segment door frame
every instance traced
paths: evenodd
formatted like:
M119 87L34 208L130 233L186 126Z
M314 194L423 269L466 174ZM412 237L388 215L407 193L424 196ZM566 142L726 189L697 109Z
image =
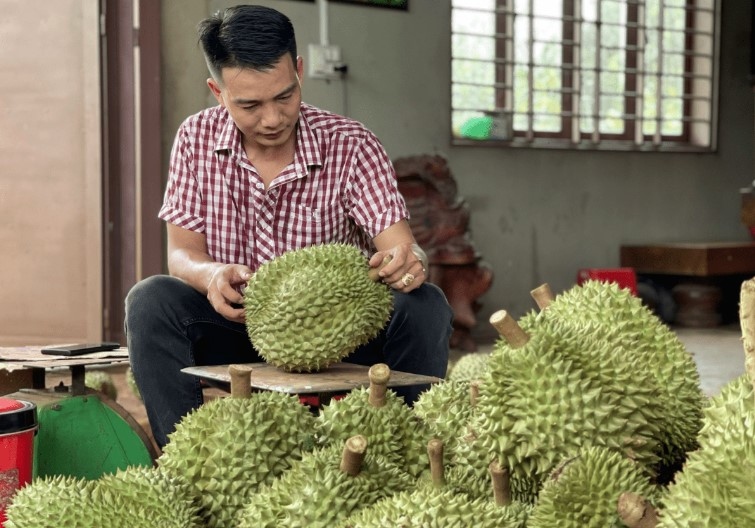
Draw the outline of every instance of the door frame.
M100 0L103 121L102 125L103 143L103 339L125 343L124 322L124 299L131 287L144 277L163 273L165 266L163 225L156 216L162 201L163 173L161 154L162 121L161 116L161 2L148 0Z

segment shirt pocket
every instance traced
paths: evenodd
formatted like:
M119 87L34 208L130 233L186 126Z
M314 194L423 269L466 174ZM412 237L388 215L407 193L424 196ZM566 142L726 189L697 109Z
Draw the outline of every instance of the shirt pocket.
M345 240L345 234L349 231L348 227L349 223L344 210L338 203L321 203L314 206L302 204L292 204L287 214L282 214L279 218L276 225L278 253L313 245L336 242Z

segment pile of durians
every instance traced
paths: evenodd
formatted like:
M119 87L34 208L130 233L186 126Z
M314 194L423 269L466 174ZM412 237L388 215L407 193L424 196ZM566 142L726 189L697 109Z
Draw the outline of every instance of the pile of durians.
M131 467L91 482L65 476L37 479L18 492L7 509L7 528L158 526L167 528L350 527L650 528L755 526L755 500L749 490L755 478L755 279L742 284L740 310L747 371L711 399L703 395L694 359L672 331L628 291L610 283L591 281L554 296L546 285L532 292L539 308L516 321L503 310L490 317L501 336L490 355L454 363L447 379L433 386L410 408L389 388L390 370L383 364L370 368L370 386L355 390L312 413L296 396L275 392L250 392L247 366L231 366L232 395L210 401L182 419L153 468ZM338 268L368 268L362 257L340 248L290 264L299 271L317 264L317 280L295 291L288 274L271 269L263 273L285 283L277 295L310 295L319 282L333 286ZM336 358L306 362L298 369L296 358L283 360L288 370L312 370L339 360L386 322L385 307L373 309L382 294L367 293L372 312L355 319L372 318L374 327L355 330L356 341L343 344L349 323L339 322ZM317 317L339 318L342 312L324 302L322 314L312 309L306 314L315 333ZM385 286L356 274L352 279L362 291ZM258 318L263 311L250 298L244 306ZM288 328L302 341L302 326ZM350 311L360 310L358 300L350 299ZM286 325L272 331L281 339Z

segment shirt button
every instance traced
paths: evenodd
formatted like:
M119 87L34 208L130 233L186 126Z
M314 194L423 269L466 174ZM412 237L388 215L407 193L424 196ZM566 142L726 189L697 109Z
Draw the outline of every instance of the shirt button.
M260 182L259 181L256 185L257 188L261 190L264 189L264 183Z

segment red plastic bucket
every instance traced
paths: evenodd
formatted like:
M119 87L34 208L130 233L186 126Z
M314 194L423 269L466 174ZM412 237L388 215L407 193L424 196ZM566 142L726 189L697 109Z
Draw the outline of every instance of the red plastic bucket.
M0 522L4 524L6 520L5 511L16 491L24 486L32 480L33 468L33 452L34 438L38 425L37 420L36 405L31 402L0 397Z

